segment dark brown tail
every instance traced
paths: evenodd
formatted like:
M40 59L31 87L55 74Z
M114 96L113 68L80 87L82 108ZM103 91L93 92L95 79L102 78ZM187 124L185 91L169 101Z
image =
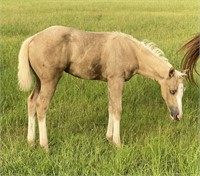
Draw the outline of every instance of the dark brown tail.
M179 50L185 52L185 54L181 62L181 67L184 71L184 69L188 69L188 79L190 83L195 84L196 84L194 79L193 74L194 70L198 75L200 75L197 71L196 67L197 63L198 58L199 60L200 50L200 33L196 35L192 38L192 39L185 43Z

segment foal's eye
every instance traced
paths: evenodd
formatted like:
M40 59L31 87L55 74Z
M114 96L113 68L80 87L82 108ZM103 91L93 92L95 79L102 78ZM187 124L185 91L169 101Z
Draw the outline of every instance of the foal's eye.
M174 95L176 92L176 90L170 90L170 94Z

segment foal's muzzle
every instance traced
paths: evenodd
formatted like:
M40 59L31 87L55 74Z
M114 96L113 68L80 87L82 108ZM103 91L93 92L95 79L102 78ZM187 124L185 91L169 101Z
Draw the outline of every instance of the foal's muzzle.
M171 118L174 120L180 121L182 117L182 112L181 114L177 108L170 108L171 113L170 114Z

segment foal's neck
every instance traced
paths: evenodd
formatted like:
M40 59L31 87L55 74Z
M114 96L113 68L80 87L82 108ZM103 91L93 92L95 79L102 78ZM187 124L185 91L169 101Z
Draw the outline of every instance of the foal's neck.
M152 51L141 50L140 57L138 59L139 66L138 73L144 76L148 77L153 80L157 80L155 81L159 82L163 79L164 79L168 76L170 68L172 67L172 65L158 56L153 53L150 52Z

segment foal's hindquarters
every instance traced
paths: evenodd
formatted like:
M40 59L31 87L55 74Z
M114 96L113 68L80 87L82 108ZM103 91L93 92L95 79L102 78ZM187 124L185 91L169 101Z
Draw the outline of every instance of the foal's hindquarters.
M58 82L61 76L64 69L63 63L60 63L60 56L59 52L56 54L50 52L49 49L53 49L50 47L43 47L46 39L41 37L34 38L29 46L29 61L34 74L36 78L35 81L35 86L33 90L28 99L28 136L27 136L29 144L33 144L35 139L35 120L37 115L39 130L39 136L40 144L43 148L48 149L48 142L46 124L46 113L51 99L55 91ZM62 48L57 47L58 52ZM43 40L43 42L39 41Z

